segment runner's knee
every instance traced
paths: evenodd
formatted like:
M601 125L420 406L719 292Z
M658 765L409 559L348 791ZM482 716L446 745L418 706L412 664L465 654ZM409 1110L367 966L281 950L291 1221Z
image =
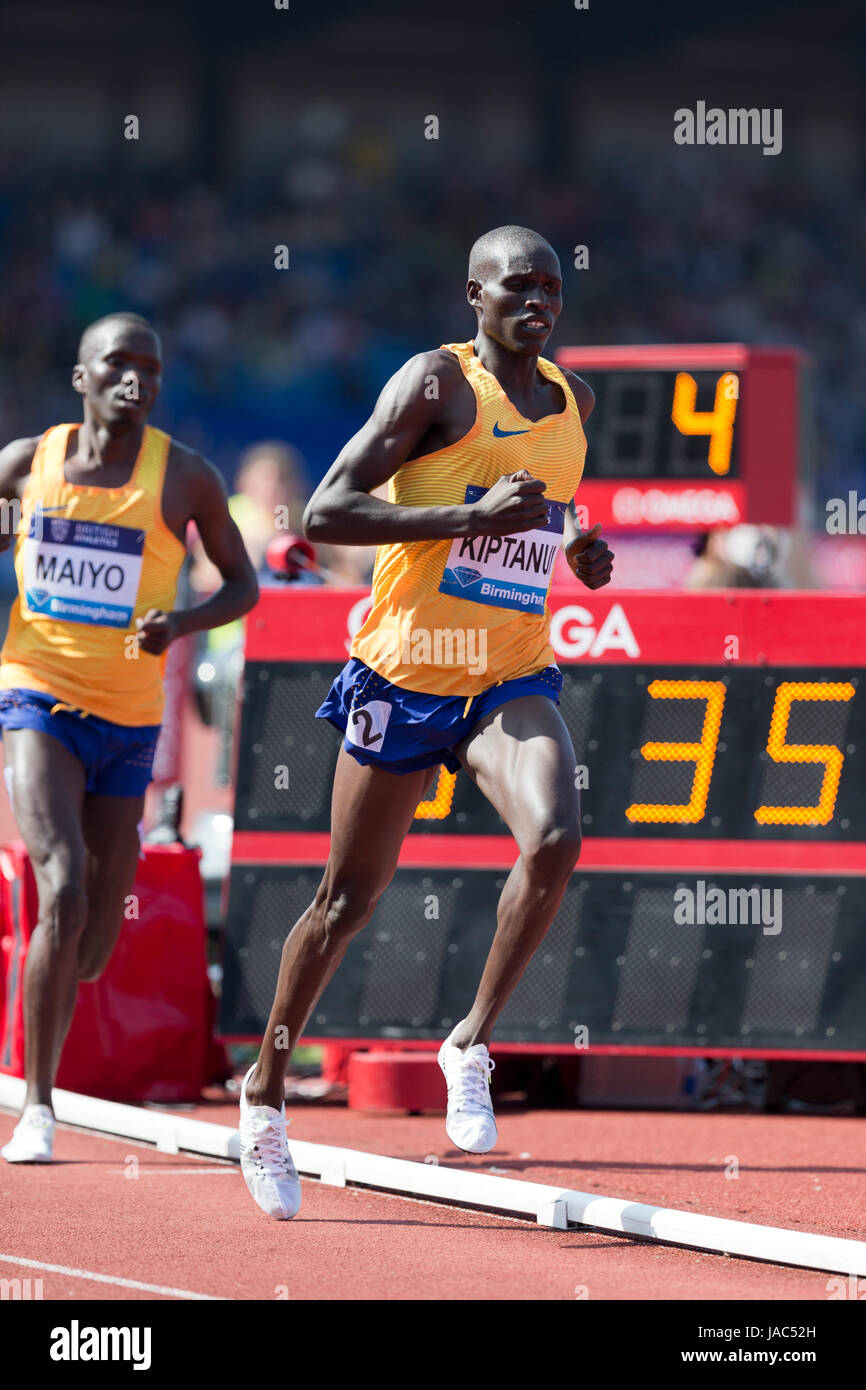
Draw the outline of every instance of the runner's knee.
M62 878L53 883L40 885L38 923L47 930L54 948L59 948L71 939L77 939L85 927L87 911L87 897L81 885L66 878Z
M129 885L126 876L114 878L110 884L101 886L101 892L92 885L88 900L87 923L86 930L79 942L78 963L78 978L83 982L91 982L99 978L106 968L123 925L126 900L124 891Z
M543 879L570 873L579 858L582 841L581 829L578 816L566 813L539 827L532 833L523 849L523 858L529 874Z
M77 972L78 980L83 983L93 982L99 979L104 972L109 960L111 952L97 954L92 950L79 957Z
M365 924L371 915L382 889L376 890L362 879L344 879L325 885L318 900L321 911L321 920L325 936L328 942L338 941L355 935Z

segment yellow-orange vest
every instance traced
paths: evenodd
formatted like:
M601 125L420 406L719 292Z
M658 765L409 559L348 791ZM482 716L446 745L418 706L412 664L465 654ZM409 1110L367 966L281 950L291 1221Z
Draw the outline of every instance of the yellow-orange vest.
M153 608L171 612L186 548L162 520L161 499L171 438L163 432L147 425L131 478L123 488L106 488L68 483L64 475L69 434L80 426L66 423L49 429L38 443L23 495L15 564L19 593L12 607L6 640L0 655L0 687L30 688L55 695L58 701L121 725L138 726L160 724L163 706L163 675L167 653L158 658L139 650L130 635L136 631L135 619Z
M506 537L478 536L386 544L378 548L373 577L372 608L351 645L351 653L391 682L412 690L448 696L473 696L499 682L539 671L556 660L549 639L550 617L547 600L556 555L562 544L565 510L575 494L583 472L586 442L577 403L563 372L549 360L538 358L539 371L562 388L566 409L533 422L520 415L495 377L484 368L470 343L442 345L455 355L476 397L476 419L468 433L456 443L403 464L389 481L389 501L402 506L458 505L477 500L501 476L524 468L546 484L547 527Z

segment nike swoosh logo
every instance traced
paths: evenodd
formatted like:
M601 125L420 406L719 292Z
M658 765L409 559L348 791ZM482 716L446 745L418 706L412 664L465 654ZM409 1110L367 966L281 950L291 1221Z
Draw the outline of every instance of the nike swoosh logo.
M510 437L508 436L519 435L531 432L530 430L507 431L499 428L498 422L494 424L492 433L494 437L499 438Z

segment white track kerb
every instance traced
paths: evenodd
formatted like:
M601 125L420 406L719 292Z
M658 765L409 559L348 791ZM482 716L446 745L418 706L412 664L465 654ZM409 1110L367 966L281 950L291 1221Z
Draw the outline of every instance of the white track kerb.
M541 1225L563 1230L573 1225L644 1238L671 1245L844 1274L866 1276L866 1242L723 1219L541 1184L394 1158L344 1148L293 1140L290 1147L298 1172L333 1186L352 1185L536 1220ZM237 1131L221 1125L55 1090L54 1107L58 1121L101 1132L153 1143L159 1151L172 1153L189 1152L239 1161L239 1137ZM24 1098L24 1081L0 1074L0 1106L17 1111Z

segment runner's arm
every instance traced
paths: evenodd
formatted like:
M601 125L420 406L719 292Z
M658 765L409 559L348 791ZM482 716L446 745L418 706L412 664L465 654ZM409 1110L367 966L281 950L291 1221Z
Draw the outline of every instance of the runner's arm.
M184 491L189 509L188 519L195 522L207 557L218 570L223 580L219 589L202 603L191 608L174 610L170 615L154 609L137 620L140 647L151 654L160 655L173 639L197 631L220 627L242 616L254 606L258 597L258 581L238 528L229 511L225 485L218 469L198 455L190 453L185 463Z
M614 554L600 536L601 525L597 522L590 530L581 533L578 527L574 538L565 545L566 559L575 576L590 589L595 590L610 582L613 564ZM571 371L563 370L575 397L582 423L585 424L595 405L595 395L588 383Z
M222 476L213 465L196 454L189 481L190 519L196 524L206 556L220 573L223 582L220 588L203 603L192 608L174 612L183 633L219 627L242 616L254 606L258 598L258 581L238 528L229 511L227 492Z
M386 384L367 423L349 440L309 501L304 516L304 533L310 540L341 544L369 545L401 540L443 539L469 534L469 506L402 507L369 495L403 465L431 427L440 422L461 377L458 367L451 355L437 350L421 353L410 359ZM436 381L437 391L431 399L430 380Z

